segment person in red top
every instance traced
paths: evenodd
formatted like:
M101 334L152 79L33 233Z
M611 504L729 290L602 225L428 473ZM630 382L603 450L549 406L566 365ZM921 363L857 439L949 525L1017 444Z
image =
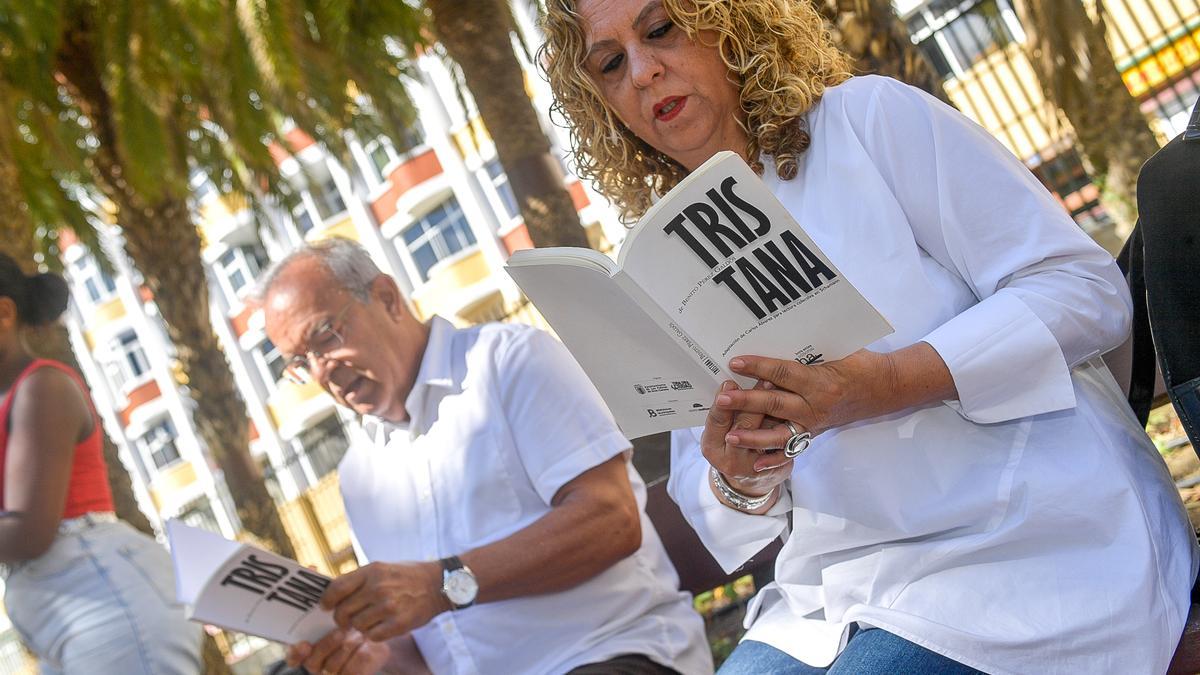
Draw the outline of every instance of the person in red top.
M23 327L53 323L67 306L68 290L64 279L52 274L24 275L11 257L0 253L0 456L0 566L5 577L5 607L15 628L38 658L42 673L180 675L200 672L200 627L187 621L182 607L174 602L174 579L169 557L159 544L115 518L102 452L102 430L80 376L60 362L32 357L22 340Z

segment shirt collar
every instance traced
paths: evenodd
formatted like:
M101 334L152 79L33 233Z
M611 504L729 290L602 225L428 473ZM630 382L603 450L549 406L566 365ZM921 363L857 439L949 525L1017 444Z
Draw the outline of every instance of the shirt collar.
M409 417L407 422L395 423L376 416L364 415L362 419L363 428L376 443L385 443L392 432L399 430L406 430L411 441L427 431L431 423L427 421L428 404L432 398L462 391L460 379L455 376L453 360L453 338L457 330L450 322L435 314L429 322L430 331L417 376L405 402L405 408Z

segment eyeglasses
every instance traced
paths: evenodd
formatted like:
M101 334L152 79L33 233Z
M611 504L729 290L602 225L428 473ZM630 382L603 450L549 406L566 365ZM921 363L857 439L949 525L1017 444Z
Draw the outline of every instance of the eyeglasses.
M351 305L347 303L333 319L329 319L321 323L313 332L308 340L308 346L307 350L288 359L284 371L286 378L294 384L305 384L311 380L311 371L315 368L317 360L325 358L326 354L341 347L345 343L344 328L334 328L341 323Z

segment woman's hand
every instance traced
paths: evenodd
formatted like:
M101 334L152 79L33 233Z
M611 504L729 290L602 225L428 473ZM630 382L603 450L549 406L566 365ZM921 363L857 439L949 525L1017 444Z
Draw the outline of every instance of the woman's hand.
M948 367L930 345L922 342L889 354L860 350L842 359L824 364L804 365L794 361L752 356L738 357L729 362L734 372L774 385L769 388L723 390L716 399L716 406L731 415L757 414L789 422L800 432L807 432L815 436L829 429L932 402L958 398ZM733 448L759 451L783 447L792 433L784 423L755 429L731 429L723 440ZM755 469L767 463L760 460Z
M761 496L772 492L790 476L793 460L784 457L781 451L767 453L735 447L725 440L729 435L746 433L761 429L764 425L775 426L774 421L764 421L763 415L755 413L739 413L726 406L714 405L709 412L701 438L702 453L712 467L721 473L732 488L748 496ZM726 381L717 397L739 390L734 382ZM754 513L766 513L778 499L777 494ZM768 389L774 385L761 382L756 391ZM710 481L710 486L720 501L725 502Z

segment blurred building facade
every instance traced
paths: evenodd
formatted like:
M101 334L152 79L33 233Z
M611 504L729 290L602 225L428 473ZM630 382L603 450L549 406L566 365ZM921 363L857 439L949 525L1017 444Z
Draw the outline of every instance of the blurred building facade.
M222 198L204 177L195 177L194 210L209 278L212 324L224 348L251 421L251 444L301 560L331 574L357 564L337 487L336 465L347 448L348 429L357 422L314 385L295 385L282 376L284 360L264 334L262 316L247 304L247 295L265 267L302 243L338 235L362 242L383 271L395 277L422 318L438 314L462 325L491 320L540 321L501 267L512 252L532 245L487 132L469 101L462 103L444 60L435 51L421 57L411 90L419 112L419 121L400 138L349 139L350 158L337 159L296 129L288 133L296 155L279 154L279 171L301 191L299 203L259 221L250 210ZM72 338L107 431L118 445L142 506L156 522L173 516L233 538L240 531L235 509L218 471L192 425L185 373L181 373L152 298L120 249L119 233L115 229L106 246L117 274L107 275L83 247L64 238L64 259L74 299L68 318ZM1095 232L1109 224L1098 195L1071 146L1054 127L1037 81L1019 46L1025 35L1009 0L897 0L896 7L918 43L945 79L946 91L960 108L999 138L1043 180L1086 231ZM1181 131L1200 85L1200 3L1195 0L1107 0L1115 56L1126 82L1165 139ZM564 160L568 187L593 245L606 251L621 243L625 229L605 200L571 175ZM566 134L546 117L550 90L528 63L526 84L559 157L565 157ZM533 36L532 22L521 15L521 29ZM234 653L251 651L253 644L229 645Z
M333 471L346 447L346 426L356 422L313 384L297 385L283 377L284 361L264 333L262 315L247 302L256 280L269 265L303 243L336 236L357 240L369 251L381 269L399 281L421 319L437 314L463 325L533 313L502 267L511 252L533 246L492 143L469 98L464 109L444 59L432 52L418 59L419 81L409 86L420 117L402 138L348 139L351 157L338 159L296 128L287 133L295 154L276 152L280 172L301 194L296 206L260 215L220 194L203 175L193 177L193 206L208 274L212 321L248 410L252 454L260 460L274 498L285 506L321 487ZM117 273L106 274L92 254L65 234L61 240L73 301L68 317L72 338L104 419L134 476L139 498L161 519L177 517L232 537L239 530L232 504L192 425L185 373L180 372L153 298L121 251L119 228L111 229L104 248ZM564 160L567 187L593 246L610 250L625 230L604 200L571 175ZM549 91L530 66L526 88L541 110L548 109ZM544 121L559 158L564 157L561 132ZM329 551L305 561L330 568ZM318 520L328 504L314 504ZM301 514L289 528L312 514ZM333 537L348 542L348 532Z
M943 79L947 94L963 112L982 125L1026 163L1063 204L1084 230L1096 236L1113 225L1100 202L1100 191L1088 175L1072 143L1071 132L1044 98L1041 87L1022 48L1026 36L1011 0L894 0L895 6L917 44ZM1123 79L1163 143L1183 131L1200 89L1200 3L1196 0L1104 0L1109 46Z
M203 244L213 328L225 352L249 417L251 453L259 462L301 561L332 574L358 565L337 486L336 466L347 448L349 427L358 423L353 414L340 409L315 384L297 385L283 376L284 360L265 335L262 316L248 301L256 280L268 266L301 244L335 236L356 240L368 250L382 271L395 278L422 319L437 314L461 326L495 320L541 321L502 268L511 252L533 246L490 137L468 95L460 97L446 61L435 50L419 58L410 91L418 112L417 122L400 137L347 138L351 156L339 159L296 128L286 134L294 153L276 152L279 171L301 194L297 204L262 214L223 196L200 174L193 178L193 213ZM234 539L240 530L234 505L217 467L192 424L186 373L181 372L152 296L121 249L119 227L106 233L104 248L116 274L106 273L92 253L65 232L59 238L73 301L66 317L72 341L106 429L130 472L139 502L155 523L174 517ZM564 158L566 134L545 118L542 123L566 174L566 185L593 247L610 251L626 231L606 201L572 175ZM549 110L549 88L527 63L526 89L540 111ZM236 657L256 649L256 640L228 645Z

